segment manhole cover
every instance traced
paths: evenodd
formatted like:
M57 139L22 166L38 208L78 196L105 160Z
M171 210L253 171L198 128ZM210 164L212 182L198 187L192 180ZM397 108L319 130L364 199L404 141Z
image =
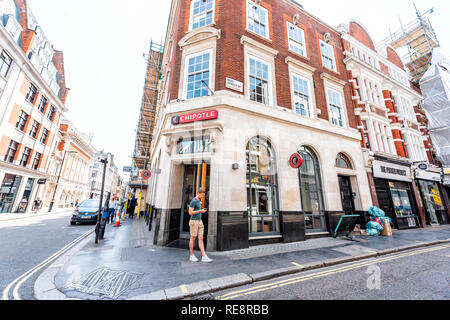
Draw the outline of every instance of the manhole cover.
M136 274L125 271L116 271L103 267L90 273L81 279L80 283L73 283L67 288L76 290L87 294L94 295L105 296L111 299L117 299L128 288L142 276L141 274Z

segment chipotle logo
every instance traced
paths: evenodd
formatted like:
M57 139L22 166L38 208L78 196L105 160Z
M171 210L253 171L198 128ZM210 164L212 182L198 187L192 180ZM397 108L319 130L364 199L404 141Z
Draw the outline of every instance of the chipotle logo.
M175 125L189 123L200 121L212 120L218 118L218 111L216 110L212 110L208 111L200 112L188 114L172 117L172 124Z

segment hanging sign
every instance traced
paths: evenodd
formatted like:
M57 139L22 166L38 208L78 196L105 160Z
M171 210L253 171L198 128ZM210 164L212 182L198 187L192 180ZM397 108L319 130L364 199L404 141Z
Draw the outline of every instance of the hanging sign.
M301 155L297 153L294 153L290 158L289 163L292 168L297 169L301 167L303 163L303 159Z

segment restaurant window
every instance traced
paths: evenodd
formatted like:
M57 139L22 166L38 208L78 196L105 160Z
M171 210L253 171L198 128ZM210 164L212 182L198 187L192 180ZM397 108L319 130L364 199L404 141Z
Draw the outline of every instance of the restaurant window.
M21 176L17 176L9 174L5 174L5 176L0 189L0 213L11 213L13 210L13 205L15 201L18 191L22 178Z
M27 147L25 147L24 152L23 152L21 160L19 165L25 167L27 166L29 158L31 154L31 149Z
M17 128L22 131L24 131L29 115L27 114L23 111L21 111L21 113L16 124L16 128Z
M214 19L214 0L193 0L191 4L191 21L190 19L191 26L191 30L194 30L198 28L212 24Z
M294 95L294 104L295 112L302 116L311 117L310 106L310 87L308 81L298 76L294 75L292 76Z
M11 140L7 150L7 152L4 158L5 163L6 162L13 163L17 150L19 146L19 143L15 142L16 141Z
M246 152L247 160L247 173L246 177L247 195L247 208L249 220L249 234L255 236L275 234L280 234L279 219L279 211L278 188L276 169L276 159L274 151L270 143L267 139L258 136L251 139L248 144Z
M3 50L0 55L0 75L4 77L6 77L7 76L9 71L12 64L12 60L10 56Z
M177 153L180 154L192 154L210 152L210 146L211 142L209 137L200 137L198 138L192 138L179 140L177 146Z
M304 30L300 28L295 26L289 22L287 22L288 34L289 50L290 50L302 56L306 57L305 42L305 35Z
M269 64L263 62L255 59L251 57L248 58L249 66L249 98L250 100L262 103L266 105L271 105L270 96L270 91L269 89L271 84L269 74L270 76L270 69Z
M268 10L263 7L251 1L247 1L247 29L265 38L269 38L268 19Z
M208 88L210 88L211 61L211 50L194 56L190 56L185 59L187 59L186 92L186 99L191 99L210 95L210 92Z
M303 164L299 170L299 176L301 196L302 206L305 218L305 228L307 233L316 232L321 232L326 231L324 205L320 166L318 159L314 152L309 147L302 147L299 149L299 153L303 158Z
M320 40L320 46L323 66L331 70L336 71L337 71L335 58L333 46L330 45Z
M26 96L26 100L33 104L37 95L37 88L32 84L30 84L29 90Z

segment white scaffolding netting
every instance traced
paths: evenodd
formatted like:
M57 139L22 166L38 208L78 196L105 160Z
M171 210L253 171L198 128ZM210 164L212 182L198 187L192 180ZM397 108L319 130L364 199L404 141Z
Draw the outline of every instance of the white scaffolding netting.
M445 166L450 166L450 59L445 56L439 48L434 48L431 66L420 81L420 85L424 99L423 106L429 122L428 128L433 145L437 152L437 158Z

